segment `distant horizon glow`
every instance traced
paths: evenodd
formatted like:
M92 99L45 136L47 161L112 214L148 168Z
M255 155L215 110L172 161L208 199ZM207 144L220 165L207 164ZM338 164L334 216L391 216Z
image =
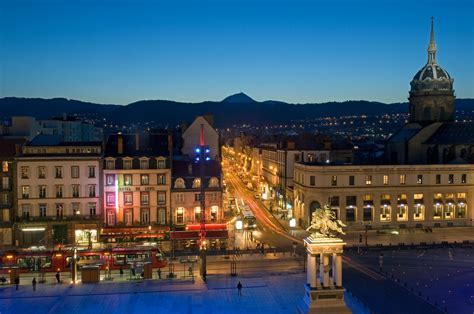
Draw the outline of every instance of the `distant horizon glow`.
M435 17L435 33L438 63L454 78L456 98L474 98L474 0L427 0L417 1L402 0L326 1L281 0L271 1L164 0L114 1L73 0L69 1L45 0L23 0L0 3L0 85L0 97L64 98L96 103L124 105L142 100L167 100L196 103L207 101L220 101L230 95L243 92L257 101L274 100L297 104L355 100L376 101L386 103L407 102L409 83L417 71L426 64L431 15Z

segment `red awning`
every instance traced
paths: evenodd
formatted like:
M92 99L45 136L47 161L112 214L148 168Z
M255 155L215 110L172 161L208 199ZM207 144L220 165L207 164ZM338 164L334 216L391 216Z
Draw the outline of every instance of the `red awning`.
M176 231L174 232L170 232L170 239L191 239L195 240L199 239L199 231ZM206 230L206 238L209 239L227 239L228 237L228 231L226 230Z

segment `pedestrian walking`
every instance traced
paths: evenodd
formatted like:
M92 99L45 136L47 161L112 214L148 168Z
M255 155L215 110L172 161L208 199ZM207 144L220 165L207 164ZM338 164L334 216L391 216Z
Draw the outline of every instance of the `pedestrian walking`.
M58 284L62 281L60 279L60 274L58 271L55 276Z
M161 270L159 267L157 271L158 277L159 279L163 279L161 277Z
M189 276L192 276L193 274L193 268L190 266L188 269Z
M238 296L242 296L242 291L241 293L242 288L242 285L240 281L239 281L237 285L238 292Z
M16 290L18 291L20 282L20 279L18 275L15 279Z
M34 291L36 291L36 283L37 285L36 277L34 277L32 281L33 292Z
M122 277L124 273L123 268L121 265L119 272L120 273L120 277Z
M208 272L204 271L202 277L203 277L203 281L206 282L207 282L206 279L207 281L206 275L207 277L207 273Z

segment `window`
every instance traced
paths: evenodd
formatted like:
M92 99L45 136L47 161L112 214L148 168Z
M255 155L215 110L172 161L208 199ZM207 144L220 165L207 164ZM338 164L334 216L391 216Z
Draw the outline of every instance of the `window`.
M115 169L115 161L113 160L107 160L106 163L106 169L111 170Z
M194 220L198 222L201 220L201 208L199 207L195 207L194 210Z
M148 169L149 167L149 161L147 160L140 160L140 169Z
M76 198L79 197L80 185L72 185L72 197Z
M332 176L331 183L332 186L337 186L337 176Z
M148 205L150 204L149 199L149 192L141 192L140 195L140 204L143 205Z
M79 166L71 166L71 178L79 178Z
M64 211L63 213L64 208L63 204L59 203L60 204L56 204L56 216L59 217L63 217Z
M217 201L218 197L218 193L212 193L208 194L210 195L210 199L211 203L213 201Z
M166 209L164 208L159 208L157 214L157 220L158 224L166 224Z
M150 221L150 210L148 209L141 209L141 223L144 224L148 224Z
M165 205L166 203L166 192L158 192L157 195L157 204L160 205Z
M125 209L124 212L124 222L126 226L132 225L133 221L133 210L131 209Z
M201 197L199 193L195 194L195 202L200 201Z
M354 222L355 220L355 208L353 207L349 207L347 208L346 209L346 222Z
M423 194L414 194L414 210L413 217L414 215L414 220L424 220L424 212L425 208L424 203Z
M96 203L90 203L88 204L89 210L89 215L91 216L95 216L96 214Z
M453 174L449 174L448 179L448 184L453 184L454 182L454 175Z
M158 169L162 169L166 168L166 160L162 159L159 159L157 162L157 167Z
M339 196L332 196L330 200L330 206L335 207L339 207Z
M211 210L210 214L211 218L211 222L216 222L218 219L218 206L211 206Z
M109 206L114 206L115 204L115 193L113 192L107 192L106 195L106 205Z
M3 177L2 180L2 188L5 189L10 189L9 178L10 177Z
M159 174L157 177L157 184L160 185L165 185L166 183L166 175L162 174ZM184 186L184 181L183 184Z
M96 197L96 185L89 185L88 190L89 188L89 197Z
M95 178L96 168L95 166L88 166L88 178Z
M183 207L179 207L176 211L176 223L179 224L183 224L184 222L184 209Z
M124 193L124 205L133 205L133 193L131 192L128 192Z
M28 199L30 194L30 187L28 186L22 186L22 198L24 199Z
M467 183L467 175L466 174L462 174L461 179L461 183L463 184Z
M39 216L41 217L45 217L46 215L47 205L45 204L39 204Z
M80 203L75 203L77 202L73 203L72 204L72 211L73 215L79 215L81 214L80 207Z
M417 184L422 184L423 182L423 175L417 175Z
M357 204L357 196L346 196L346 205L349 206L354 206L354 208Z
M115 211L111 210L107 211L107 225L112 226L116 224L116 215Z
M466 198L466 193L457 193L457 198L458 202L465 202Z
M364 206L363 209L363 221L372 221L373 219L373 206Z
M436 184L441 184L441 176L442 175L438 174L436 176Z
M406 175L402 174L401 176L400 174L399 181L400 179L400 184L403 185L406 183Z
M405 194L398 194L397 199L397 210L398 208L397 219L399 221L404 221L408 220L408 212L407 199L407 195Z
M62 198L63 196L63 186L61 185L57 185L55 186L56 192L56 197L58 198Z
M355 177L351 175L350 177L349 175L349 184L350 186L354 186L355 182Z
M178 195L177 193L175 197L176 199L176 203L179 204L184 203L184 194L182 193L178 193Z
M25 218L29 219L31 209L31 205L29 204L22 204L22 216Z
M8 172L9 170L9 165L7 161L2 161L2 171L4 172Z
M29 177L29 167L21 167L21 178L24 179L28 179Z
M173 188L179 189L183 189L185 188L185 184L184 179L180 178L176 179L176 180Z
M62 178L63 174L62 176L62 168L61 166L57 166L56 168L55 166L55 178Z
M2 196L2 204L7 205L9 205L10 201L9 200L9 194L7 193L3 193Z
M382 204L380 210L380 220L383 221L391 221L391 206L386 204Z
M372 183L372 175L367 175L366 178L366 185L371 185Z
M383 185L388 185L389 183L389 176L387 175L383 175Z
M46 198L46 186L44 185L40 185L38 188L38 192L39 192L38 194L39 198Z
M219 187L219 182L217 178L216 177L212 177L211 179L210 177L209 186L210 187Z
M127 170L133 169L132 168L132 160L124 160L123 165L124 165L124 169Z
M466 218L466 207L467 207L465 203L463 202L457 204L456 217L457 218Z
M141 178L141 185L149 185L149 175L147 174L142 174L140 178Z
M38 179L45 179L46 177L46 167L42 166L39 166L38 169Z
M124 184L125 186L129 186L133 185L132 179L132 175L130 174L125 174L123 175L124 179Z
M107 186L111 186L115 185L115 175L113 174L107 174L106 177L106 184Z
M310 186L315 186L315 176L310 176Z

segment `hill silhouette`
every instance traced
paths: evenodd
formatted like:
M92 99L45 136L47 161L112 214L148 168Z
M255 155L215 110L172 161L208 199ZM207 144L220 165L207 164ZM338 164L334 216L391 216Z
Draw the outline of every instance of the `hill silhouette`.
M305 120L323 117L335 117L355 115L378 115L408 112L408 103L399 103L389 104L359 100L306 104L293 104L277 101L268 101L258 102L243 93L239 93L228 97L220 102L185 103L166 100L142 100L124 106L118 105L105 105L60 98L49 99L33 98L20 98L10 97L0 99L0 117L7 117L25 115L41 118L48 118L66 113L68 114L93 113L109 122L120 124L152 122L156 124L164 124L175 125L185 121L192 121L196 115L211 114L215 116L216 127L229 127L233 125L250 124L284 123L293 120ZM474 99L456 99L456 107L458 111L466 110L470 112L474 111Z

